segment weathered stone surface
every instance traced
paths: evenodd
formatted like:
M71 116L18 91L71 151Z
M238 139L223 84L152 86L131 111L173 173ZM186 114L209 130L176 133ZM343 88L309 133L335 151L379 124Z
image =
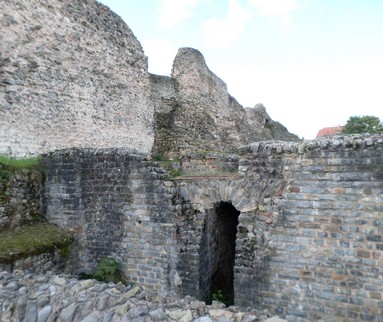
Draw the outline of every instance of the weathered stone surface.
M127 147L136 149L146 153L150 151L154 140L153 125L153 105L149 99L150 84L146 58L140 44L123 20L98 1L52 1L45 3L35 0L11 0L0 2L1 22L1 84L3 89L0 95L0 153L19 157L52 151L58 148L75 147Z
M0 170L4 177L0 181L0 231L5 229L14 228L20 225L43 220L42 207L43 173L33 170L22 170L14 171L10 169L7 166L0 163Z
M234 313L228 309L217 308L198 301L194 301L190 296L182 299L167 292L162 292L159 298L156 293L139 288L139 292L127 302L125 291L118 293L114 291L117 286L111 282L107 284L91 281L91 285L87 290L90 300L93 306L108 294L112 293L116 294L116 302L121 304L107 306L95 309L83 316L83 303L80 299L82 291L71 292L73 286L78 291L81 287L81 283L88 282L74 279L71 275L64 277L69 283L59 285L53 282L58 277L46 271L44 275L47 280L44 285L39 279L40 275L31 276L17 270L13 275L5 272L0 272L0 285L6 286L17 281L20 288L12 293L11 298L5 298L0 295L0 313L1 321L36 321L40 322L51 321L82 322L137 321L176 321L185 322L198 321L202 322L217 321L233 321ZM57 288L57 292L49 295L49 305L40 306L35 300L28 300L25 293L36 294L43 285L48 287L48 291L53 286ZM236 311L236 316L242 317L237 321L243 321L248 316L252 317L256 316L257 321L262 321L269 317L268 313L251 311ZM27 284L29 289L24 289ZM151 302L153 298L157 299Z
M52 312L52 306L50 305L49 305L42 307L38 312L38 322L43 322L47 321L49 317Z
M155 321L161 321L165 320L166 316L166 315L165 311L161 308L154 310L149 312L149 314L152 320Z
M287 140L291 141L298 140L298 137L290 133L279 123L272 120L261 103L252 108L244 108L228 93L226 85L222 80L209 70L201 53L197 50L190 48L180 48L174 60L171 77L151 75L151 98L155 106L155 112L154 117L156 125L155 143L153 150L155 154L162 154L182 156L197 151L237 151L239 147L254 141L273 139Z
M30 301L27 306L26 313L26 319L27 321L36 322L38 317L37 307L37 303L34 301Z
M73 321L74 316L77 308L75 303L73 303L62 309L62 310L59 316L59 321L64 322L69 322ZM71 300L68 297L67 301Z
M270 177L277 178L281 175L286 184L279 198L273 198L277 207L259 207L253 233L257 233L266 222L264 240L274 251L266 267L267 273L261 278L259 286L261 290L258 299L265 307L290 321L343 320L357 321L369 318L373 321L379 321L378 300L371 294L361 291L374 285L383 293L381 279L382 273L379 262L381 257L380 240L375 224L379 219L383 203L381 199L377 200L373 195L381 195L381 177L377 174L382 172L382 138L378 136L358 135L360 136L339 136L329 139L319 139L286 146L284 142L262 142L242 148L243 160L253 160L252 165L238 175L256 179ZM240 264L239 285L256 284L256 279L246 278L259 271L257 267L248 271L244 268L253 266L241 258L235 264ZM243 229L239 227L239 233L243 232L249 236L250 229ZM361 279L349 274L350 270L357 274ZM251 298L251 286L247 298ZM277 217L272 214L276 209ZM237 304L242 301L239 297Z
M227 91L226 84L209 70L201 53L191 48L181 48L174 60L172 77L148 75L147 60L140 44L130 29L119 17L97 1L52 1L48 4L43 4L36 0L14 0L0 3L1 12L2 50L0 58L3 90L0 97L0 153L20 157L50 152L54 150L72 147L121 147L132 148L146 153L151 152L155 136L154 153L178 155L197 150L208 150L235 151L242 145L261 139L298 140L296 136L291 134L279 123L271 120L261 103L253 108L243 108Z
M266 322L287 322L287 320L279 318L278 316L274 316L276 317L269 318L264 321Z
M50 197L52 220L78 229L80 242L83 237L84 254L79 253L79 263L111 249L120 257L131 278L155 289L170 290L204 299L215 291L209 285L220 286L211 282L214 269L220 268L220 276L228 276L230 266L219 261L212 251L227 249L218 244L230 245L226 239L216 237L230 235L221 221L214 219L224 213L219 208L223 205L228 209L234 206L233 216L238 215L238 224L229 220L223 220L235 228L235 255L233 291L235 305L263 307L291 321L295 319L312 320L333 316L357 320L371 316L381 314L382 282L381 260L383 248L380 236L382 204L381 178L383 139L378 136L339 136L332 139L320 139L301 143L274 141L253 143L242 148L238 168L242 167L238 174L230 177L180 177L171 185L167 175L154 163L131 151L115 149L96 150L66 150L49 155L47 163L54 171L48 174L47 192ZM97 302L101 309L111 304L117 305L118 299L114 293L110 293L110 299ZM126 236L118 236L120 226L125 226ZM61 190L71 191L63 197ZM328 302L333 303L334 308L328 308ZM61 217L54 217L59 210ZM95 261L88 261L89 268ZM256 319L248 315L247 320ZM233 319L241 317L234 314Z
M176 213L171 198L174 186L162 184L170 178L157 163L147 160L143 154L124 149L69 149L44 156L44 163L47 169L46 192L47 218L50 222L67 226L78 232L76 251L70 261L72 271L89 271L95 268L101 258L111 256L116 257L123 265L127 277L134 282L139 282L147 287L160 290L168 287L169 273L175 275L174 271L176 264L176 244L172 237L175 233L174 218ZM138 290L135 286L127 295L134 296ZM107 300L113 302L113 295ZM106 303L102 301L98 305L102 306ZM63 180L57 179L63 175Z

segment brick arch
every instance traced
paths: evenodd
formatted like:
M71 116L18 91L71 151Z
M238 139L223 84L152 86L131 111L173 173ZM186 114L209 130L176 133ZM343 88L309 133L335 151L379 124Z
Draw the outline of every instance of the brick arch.
M225 298L228 300L228 304L236 304L237 300L238 286L241 280L236 280L235 263L237 255L237 242L239 227L247 227L246 222L254 219L254 225L257 213L265 198L272 198L282 193L286 184L283 180L258 181L248 178L231 179L227 178L206 178L198 180L184 180L177 184L178 193L184 203L182 219L178 224L180 255L177 266L182 282L182 291L184 295L192 295L208 302L211 300L211 295L220 289L226 290ZM212 254L206 254L210 251L204 240L206 232L215 235L209 228L209 224L211 229L217 229L234 231L234 237L229 240L220 241L228 244L234 241L234 247L231 265L225 265L223 277L216 269L220 264L214 265L204 264L205 256L216 256ZM231 223L226 226L213 218L226 211L230 213L223 216ZM234 275L233 285L224 287L232 271ZM231 222L230 217L236 217L236 221ZM203 276L201 272L210 271ZM222 205L226 205L224 209L220 209ZM208 285L203 286L204 282ZM213 237L213 245L215 242Z
M284 190L285 182L280 180L276 181L257 181L246 179L224 179L192 181L182 183L180 193L185 201L192 205L193 208L201 212L205 212L208 209L212 209L215 204L222 202L230 202L236 209L242 213L254 211L263 199L272 196L278 195Z

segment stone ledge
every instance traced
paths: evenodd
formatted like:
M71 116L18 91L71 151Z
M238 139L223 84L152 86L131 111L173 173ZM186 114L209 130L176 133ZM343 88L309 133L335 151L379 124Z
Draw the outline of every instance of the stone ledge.
M240 148L239 154L243 155L251 153L255 154L265 152L269 154L293 153L302 154L314 150L326 150L335 151L351 149L353 150L362 149L371 149L382 148L383 144L383 135L378 135L360 134L362 135L339 136L327 137L323 137L312 140L297 142L269 141L265 141L255 142Z

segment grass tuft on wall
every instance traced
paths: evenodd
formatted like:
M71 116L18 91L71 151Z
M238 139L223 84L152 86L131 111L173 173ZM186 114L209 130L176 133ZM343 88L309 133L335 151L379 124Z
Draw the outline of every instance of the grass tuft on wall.
M37 157L22 159L18 159L7 157L9 156L0 155L0 164L2 164L6 166L15 171L25 169L37 170L41 170L41 157Z

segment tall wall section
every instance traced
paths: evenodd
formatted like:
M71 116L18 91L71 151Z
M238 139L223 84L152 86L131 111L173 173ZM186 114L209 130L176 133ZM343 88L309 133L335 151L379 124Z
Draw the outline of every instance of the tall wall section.
M33 155L71 147L84 148L123 147L160 155L180 156L199 150L237 151L239 147L254 141L271 139L298 140L285 127L271 119L262 105L258 105L254 108L244 108L229 94L225 83L208 68L201 52L191 48L181 48L175 58L171 77L148 74L147 59L140 44L126 24L106 7L94 0L74 1L11 0L0 2L1 15L0 92L0 153L18 157Z
M156 130L155 144L153 150L155 154L183 155L200 150L208 150L234 152L242 146L254 141L273 139L286 140L298 140L296 136L290 133L279 123L273 121L267 113L264 107L260 104L253 108L243 108L228 92L226 84L209 69L201 53L197 50L190 48L180 48L174 60L171 77L151 75L151 98L155 107L154 115Z
M0 41L1 45L0 58L0 153L19 157L47 152L68 147L123 147L134 148L143 152L150 152L154 140L153 125L153 105L149 99L150 89L149 75L147 71L147 60L139 43L127 25L115 14L103 5L93 0L42 1L38 0L10 0L0 2Z
M383 198L383 138L378 136L340 136L298 143L277 141L256 142L242 148L236 175L231 169L226 176L209 175L210 162L194 162L205 169L196 176L180 177L170 182L168 175L154 162L145 159L144 155L121 149L73 149L60 151L44 156L47 170L46 190L46 212L48 221L73 228L77 233L78 269L92 269L102 256L114 256L122 262L129 278L151 288L173 290L185 295L189 294L208 301L220 290L229 302L244 307L252 306L265 308L291 321L382 321L383 311Z
M279 143L256 143L244 148L239 168L242 175L253 180L267 180L271 183L278 178L284 178L286 185L283 194L265 201L251 214L244 214L245 228L237 231L245 231L249 237L263 230L264 243L272 251L262 270L242 256L238 248L236 254L235 279L237 304L243 305L255 302L293 321L382 321L383 313L383 156L383 137L336 137L332 139L322 139L295 145ZM258 245L254 245L255 259ZM259 293L252 292L257 285ZM253 267L251 271L247 273L247 268ZM238 238L237 246L242 244ZM260 283L257 276L262 276Z
M112 256L121 262L129 280L139 283L153 289L177 289L177 274L175 270L176 251L175 246L174 206L172 202L172 194L174 190L174 184L168 180L168 175L155 163L146 160L143 154L124 149L67 149L44 155L44 164L47 170L47 178L45 184L45 198L46 216L49 222L73 229L76 233L76 244L73 262L77 263L76 272L93 270L103 257Z
M183 291L205 300L221 289L224 298L229 299L234 293L234 305L262 307L291 321L382 321L383 311L383 229L382 225L383 215L383 137L353 136L346 137L325 138L300 143L286 142L257 142L242 148L237 176L216 177L213 170L208 176L210 165L200 162L200 176L177 179L177 203L182 205L178 225L180 248L178 270L183 282ZM230 252L230 242L221 234L234 226L236 230L235 247L235 265L230 268L228 264L219 260L222 248L226 250L225 256ZM224 224L220 218L223 207L235 221L238 215L238 224L226 218ZM230 269L234 276L232 287L228 286L223 275L229 276Z

